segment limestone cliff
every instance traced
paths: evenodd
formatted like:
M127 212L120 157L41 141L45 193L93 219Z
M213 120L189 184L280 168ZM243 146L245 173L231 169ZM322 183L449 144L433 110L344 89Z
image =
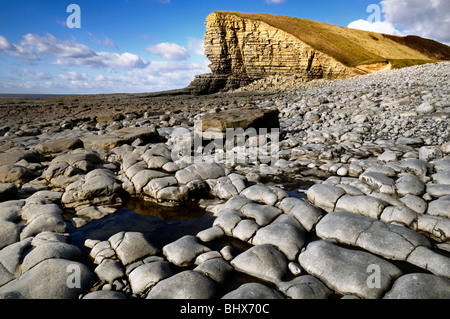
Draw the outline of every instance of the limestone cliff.
M210 62L211 73L197 76L189 87L193 94L202 94L213 93L223 90L235 89L262 78L275 75L296 76L304 80L344 78L390 68L392 59L409 59L414 62L419 61L430 62L430 57L380 34L344 28L307 20L259 14L248 14L218 11L209 15L206 20L205 53Z
M291 75L295 74L308 80L319 79L335 79L362 74L348 67L329 56L312 48L288 33L260 21L242 18L229 14L213 13L206 19L205 54L211 62L210 66L212 73L198 76L191 85L192 92L198 94L215 92L222 90L235 89L267 76L274 75Z

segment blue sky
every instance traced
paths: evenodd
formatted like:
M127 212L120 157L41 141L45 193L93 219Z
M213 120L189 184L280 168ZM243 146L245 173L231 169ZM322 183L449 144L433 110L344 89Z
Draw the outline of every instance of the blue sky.
M0 93L84 94L103 93L126 93L149 92L184 87L192 81L195 75L209 72L208 62L202 51L206 16L216 10L267 13L310 19L333 24L396 34L415 34L450 43L449 27L449 0L384 0L380 2L375 0L307 0L230 0L226 1L202 0L45 0L0 0ZM76 4L80 6L81 28L69 28L66 22L71 13L66 12L69 4ZM380 9L378 21L368 21L373 12L366 11L372 3Z

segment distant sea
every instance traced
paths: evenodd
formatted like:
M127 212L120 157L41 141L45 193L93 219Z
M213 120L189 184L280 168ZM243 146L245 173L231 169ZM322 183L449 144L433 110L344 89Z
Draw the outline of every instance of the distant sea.
M46 98L57 97L70 96L75 94L4 94L0 93L0 98Z

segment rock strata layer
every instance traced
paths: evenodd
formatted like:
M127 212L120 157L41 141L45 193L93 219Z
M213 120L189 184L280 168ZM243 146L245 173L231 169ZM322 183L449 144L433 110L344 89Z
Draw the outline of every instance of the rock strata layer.
M242 18L235 15L215 11L206 18L205 53L211 62L210 67L213 73L198 76L190 86L192 93L197 94L213 93L223 90L237 89L261 78L274 75L296 75L304 80L323 79L336 79L361 74L321 52L314 49L294 36L286 32L261 21Z

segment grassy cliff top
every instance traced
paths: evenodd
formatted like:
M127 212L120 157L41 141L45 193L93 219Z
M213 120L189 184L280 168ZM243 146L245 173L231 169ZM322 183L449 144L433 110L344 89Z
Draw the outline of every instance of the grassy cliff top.
M350 67L356 67L362 65L383 62L390 62L393 68L397 68L431 62L450 60L450 47L435 41L421 38L416 36L401 37L347 28L310 20L290 17L267 14L231 12L225 11L216 11L215 14L224 15L233 15L241 18L261 21L276 28L289 33L316 50L320 51L334 58L338 61Z

